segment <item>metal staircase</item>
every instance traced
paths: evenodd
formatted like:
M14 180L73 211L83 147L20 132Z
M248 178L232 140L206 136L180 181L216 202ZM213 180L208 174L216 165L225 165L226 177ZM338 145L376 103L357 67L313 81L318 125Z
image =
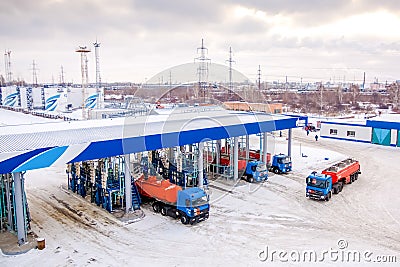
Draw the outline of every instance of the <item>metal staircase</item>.
M141 199L138 190L134 181L133 176L132 179L132 206L133 210L138 210L140 209Z

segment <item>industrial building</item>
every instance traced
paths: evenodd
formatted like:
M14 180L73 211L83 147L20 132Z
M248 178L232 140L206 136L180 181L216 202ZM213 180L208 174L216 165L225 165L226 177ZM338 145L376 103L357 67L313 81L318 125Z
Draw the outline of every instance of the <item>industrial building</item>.
M38 87L22 87L13 85L13 86L0 87L0 106L12 108L20 108L30 110L42 110L48 112L67 112L73 109L80 108L84 105L86 109L91 109L101 107L104 101L104 88L85 88L84 94L82 87L68 87L53 85Z
M267 132L288 130L288 155L291 155L292 128L305 123L306 118L250 112L229 111L218 107L208 106L176 108L169 114L96 120L59 122L41 124L4 126L0 135L1 200L0 205L2 213L0 219L2 227L17 232L19 244L25 243L29 223L28 204L25 197L24 180L31 170L68 163L67 172L69 173L68 184L69 189L83 196L90 193L94 202L111 212L114 204L120 203L127 212L136 209L138 204L132 176L133 170L129 170L130 156L138 158L142 152L148 152L147 163L151 161L151 155L156 155L151 151L169 148L169 152L182 163L182 147L186 147L195 157L191 158L192 166L197 170L196 175L179 182L180 176L176 175L174 181L183 185L191 183L202 189L207 183L204 171L209 152L219 153L218 140L225 140L225 146L230 148L232 170L230 179L239 180L238 165L239 149L249 148L249 135L259 135L262 146L259 153L261 159L267 160ZM101 192L92 188L101 188Z
M360 122L349 122L327 121L321 121L321 131L320 133L321 137L326 138L342 140L375 144L387 146L400 147L400 114L386 114Z

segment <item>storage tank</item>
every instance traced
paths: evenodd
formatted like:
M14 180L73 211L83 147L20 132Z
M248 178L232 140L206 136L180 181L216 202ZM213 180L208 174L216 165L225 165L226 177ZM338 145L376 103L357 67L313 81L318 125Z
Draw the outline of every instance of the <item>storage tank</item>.
M21 106L22 108L32 110L33 108L33 101L32 88L30 87L20 87L20 94Z
M44 88L42 87L33 87L32 90L32 99L33 109L39 109L44 110L45 101L44 94Z
M20 88L16 86L5 86L7 87L2 87L2 105L10 107L20 107L21 105L20 92Z
M149 197L154 198L160 201L171 204L176 204L177 200L178 191L182 191L182 187L172 183L168 180L162 179L158 180L156 176L149 176L146 180L143 174L136 182L138 189L141 194Z
M85 104L84 102L85 108L90 109L102 108L104 100L104 88L96 89L98 88L86 88L85 91Z
M80 87L70 87L68 88L67 89L67 105L69 105L72 109L81 108L82 106L83 99L82 96L82 88Z

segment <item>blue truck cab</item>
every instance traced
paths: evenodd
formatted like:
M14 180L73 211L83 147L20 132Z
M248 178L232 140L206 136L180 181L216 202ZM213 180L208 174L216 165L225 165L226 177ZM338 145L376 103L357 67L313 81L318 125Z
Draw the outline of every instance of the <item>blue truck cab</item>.
M288 156L284 154L278 154L273 156L271 165L269 169L273 172L277 174L280 173L287 173L291 171L292 171L292 164L291 157Z
M180 191L178 191L177 202L177 213L179 213L180 219L183 224L189 224L187 223L193 224L205 220L209 218L209 211L210 207L209 202L209 197L204 190L197 187L188 188Z
M251 161L249 162L248 162L243 176L249 183L256 182L266 181L268 178L268 173L267 168L265 163L261 161Z
M331 176L323 174L317 174L316 172L312 172L306 179L306 197L308 197L312 199L329 201L332 195L332 180Z

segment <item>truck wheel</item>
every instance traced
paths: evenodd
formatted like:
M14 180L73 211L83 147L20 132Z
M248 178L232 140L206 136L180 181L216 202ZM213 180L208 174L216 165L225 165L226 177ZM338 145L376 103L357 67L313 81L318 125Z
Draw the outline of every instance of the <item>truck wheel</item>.
M333 194L338 194L339 193L338 190L338 186L336 184L332 187L333 191Z
M355 175L355 180L359 179L358 178L358 174L360 173L356 172Z
M278 168L274 168L273 171L275 174L279 174L279 169Z
M247 180L249 183L253 183L254 182L254 178L249 176L248 175Z
M188 218L185 214L183 215L182 215L181 219L181 223L185 225L188 224Z
M166 207L161 207L161 210L160 211L162 216L166 216L167 215L167 211Z
M153 207L154 212L159 213L160 211L160 207L159 203L156 202L152 204L152 209Z
M332 195L332 194L333 193L329 192L325 200L325 201L329 201Z
M343 187L343 186L341 183L338 187L338 193L340 193L342 191Z

